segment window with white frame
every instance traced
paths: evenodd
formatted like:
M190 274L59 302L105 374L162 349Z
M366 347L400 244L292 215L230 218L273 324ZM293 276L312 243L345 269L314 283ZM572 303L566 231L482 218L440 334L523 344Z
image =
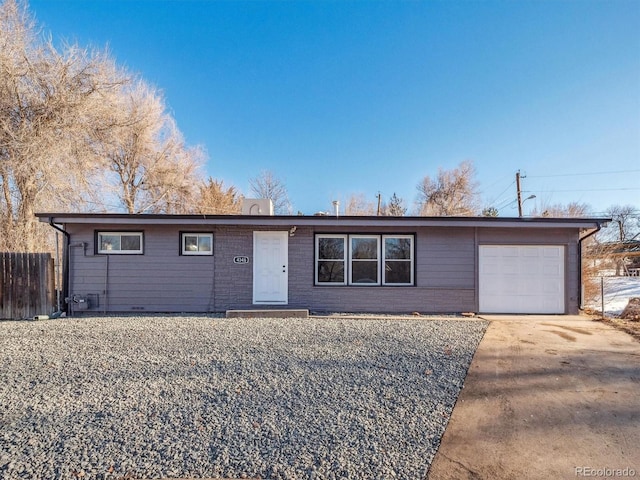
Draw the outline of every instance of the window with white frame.
M329 285L342 285L346 284L346 265L347 239L345 235L317 235L315 244L316 258L316 284Z
M103 231L101 232L97 232L97 252L101 254L143 254L143 232L117 232Z
M185 233L181 233L181 255L213 255L213 233Z
M363 284L374 285L380 284L379 274L380 242L380 236L350 235L350 248L349 252L350 268L349 283L353 285L359 285Z
M364 234L316 234L315 239L315 285L394 286L413 286L415 275L414 250L414 234L386 234L382 235Z
M414 237L411 235L383 235L382 239L383 243L383 285L414 285L413 241Z

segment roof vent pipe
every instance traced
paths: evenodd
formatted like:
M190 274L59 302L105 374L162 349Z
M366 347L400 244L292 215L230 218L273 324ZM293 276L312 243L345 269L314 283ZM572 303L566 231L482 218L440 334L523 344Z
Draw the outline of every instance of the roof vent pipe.
M337 219L339 216L339 210L340 202L337 200L335 200L332 202L335 210L335 215Z

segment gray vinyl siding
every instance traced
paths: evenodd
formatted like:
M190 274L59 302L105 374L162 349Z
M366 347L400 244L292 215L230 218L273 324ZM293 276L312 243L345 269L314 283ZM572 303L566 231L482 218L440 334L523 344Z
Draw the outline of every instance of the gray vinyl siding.
M294 236L289 237L289 308L307 308L313 311L453 313L478 310L477 280L477 255L479 244L557 244L566 245L567 313L577 313L579 272L576 229L531 229L460 227L441 227L395 228L391 226L365 228L299 226ZM107 225L71 224L66 227L71 235L70 258L70 294L94 295L100 301L90 309L90 313L147 312L220 312L230 309L253 309L253 231L288 230L273 226L243 226L219 225L191 227L187 225L147 225L136 230L144 232L144 255L95 255L95 231L122 231L122 225ZM314 237L315 233L330 233L415 234L415 286L314 286ZM180 232L214 232L214 256L180 256ZM248 256L250 264L234 264L233 256Z
M306 308L311 304L314 310L323 311L422 313L433 313L474 311L475 300L474 281L474 233L460 229L433 229L423 228L408 230L394 228L376 229L361 229L354 230L325 230L316 233L365 233L388 234L415 234L415 286L314 286L314 232L305 233L305 241L295 245L290 243L290 262L294 256L308 258L304 272L299 278L307 280L293 285L290 278L290 298L304 300L295 307Z
M424 229L419 231L419 238L416 242L417 272L418 285L423 287L453 289L475 289L475 256L474 229L451 228L447 229ZM473 310L470 305L467 310Z
M181 229L149 226L139 230L144 232L144 251L143 255L95 254L95 231L123 230L117 226L102 226L98 229L75 226L70 249L71 294L98 295L99 305L90 310L113 312L149 311L158 312L197 311L213 311L214 294L211 279L215 270L215 256L180 256L179 231L196 231L187 227ZM83 241L87 247L74 246Z

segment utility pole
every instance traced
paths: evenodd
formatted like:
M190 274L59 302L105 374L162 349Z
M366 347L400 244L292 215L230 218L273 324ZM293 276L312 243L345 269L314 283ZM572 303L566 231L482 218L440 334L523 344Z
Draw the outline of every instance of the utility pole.
M521 177L519 169L516 173L516 178L517 196L517 200L519 217L523 216L522 206L522 202L521 187L520 181Z
M377 197L377 216L380 216L381 212L381 194L382 193L378 192Z

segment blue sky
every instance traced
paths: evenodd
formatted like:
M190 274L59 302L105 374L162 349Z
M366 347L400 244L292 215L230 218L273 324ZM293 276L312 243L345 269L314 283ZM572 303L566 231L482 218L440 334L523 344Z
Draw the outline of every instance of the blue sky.
M522 171L523 196L536 195L523 209L575 201L590 204L595 214L614 204L640 205L640 3L636 0L588 1L353 1L250 1L72 1L31 0L30 9L41 26L55 38L101 48L107 45L116 61L160 88L188 143L204 145L209 156L204 172L248 193L248 179L268 169L285 181L295 211L307 214L331 209L331 200L361 193L373 202L378 191L387 199L395 192L411 206L416 198L416 186L425 175L436 176L438 168L451 169L466 159L474 162L485 205L500 206L500 216L517 216L515 173Z

